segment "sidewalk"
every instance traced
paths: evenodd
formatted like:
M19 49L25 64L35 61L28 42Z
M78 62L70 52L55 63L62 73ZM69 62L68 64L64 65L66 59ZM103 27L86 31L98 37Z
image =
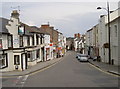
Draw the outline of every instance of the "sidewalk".
M94 61L91 59L89 59L89 62L93 65L104 71L117 75L119 75L120 77L120 71L119 73L120 69L119 71L120 67L120 66L112 65L110 65L106 63L95 61Z
M59 61L61 61L59 60L63 57L59 58L56 58L49 61L43 62L41 62L35 65L30 67L27 69L23 71L16 71L18 70L9 72L2 72L1 70L2 76L2 77L6 77L17 76L21 76L30 74L42 69L43 69L49 66L58 62Z

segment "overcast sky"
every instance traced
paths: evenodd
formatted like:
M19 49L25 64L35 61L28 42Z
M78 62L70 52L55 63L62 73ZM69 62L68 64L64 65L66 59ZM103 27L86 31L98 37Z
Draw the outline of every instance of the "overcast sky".
M40 2L41 0L38 3L38 0L36 0L33 2L32 0L28 2L29 1L23 2L8 2L5 0L7 2L2 2L2 15L1 16L9 19L10 18L10 14L13 9L10 7L15 7L20 6L20 20L25 23L29 25L34 25L40 27L41 24L47 24L48 21L52 27L53 26L61 32L66 36L73 36L75 32L76 33L80 33L83 34L88 30L98 23L99 17L99 16L103 14L107 14L108 13L104 10L97 10L96 8L99 6L106 7L106 3L105 1L99 2L94 1L90 2L81 1L77 2L73 2L70 0L65 0L71 2L55 2L55 0L52 0L52 2L48 2L49 1L45 0L46 2ZM112 0L110 3L110 10L114 10L118 8L118 1L120 0L116 1L114 0L114 3ZM13 0L7 0L10 1L15 1ZM0 9L1 7L1 2L0 4Z

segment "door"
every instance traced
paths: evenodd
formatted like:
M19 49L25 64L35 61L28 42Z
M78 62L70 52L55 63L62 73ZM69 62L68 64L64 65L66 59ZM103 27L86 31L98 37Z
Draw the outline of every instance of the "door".
M14 55L14 61L15 69L18 70L19 68L18 64L19 66L20 64L20 60L19 55Z

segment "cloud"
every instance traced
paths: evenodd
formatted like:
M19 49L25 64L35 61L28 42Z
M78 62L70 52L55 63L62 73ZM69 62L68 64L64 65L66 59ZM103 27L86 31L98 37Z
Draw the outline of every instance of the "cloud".
M3 2L88 2L88 0L0 0ZM114 2L118 2L120 0L89 0L89 2L107 2L105 1Z
M106 7L106 2L78 2L80 3L72 2L20 2L7 2L2 4L2 8L3 12L2 13L3 17L10 18L10 14L12 10L10 7L13 6L13 7L20 6L20 20L25 23L31 25L35 25L39 27L40 27L40 25L45 23L50 22L51 25L55 26L55 28L62 32L64 35L69 36L73 36L73 34L78 32L81 33L85 33L87 29L88 31L90 28L98 23L99 15L102 14L106 14L106 11L101 10L99 11L95 8L99 6ZM112 10L117 9L117 3L110 3L110 9Z

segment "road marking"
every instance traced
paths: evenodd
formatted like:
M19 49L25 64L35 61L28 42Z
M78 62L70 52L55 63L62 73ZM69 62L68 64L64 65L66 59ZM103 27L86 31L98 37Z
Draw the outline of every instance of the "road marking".
M48 66L44 68L34 72L29 74L25 74L30 76L35 74L37 74L35 73L41 72L55 65L63 60L65 58L61 58L63 59L60 59L54 63L50 65L48 65ZM7 77L2 76L1 78L16 78L17 77L18 79L18 76L5 76ZM24 74L23 76L25 76ZM20 77L20 76L19 75L19 77Z
M43 71L48 69L62 61L64 58L63 58L58 61L42 69L37 71L27 75L31 76L35 74Z
M47 69L48 69L53 66L57 64L63 60L64 59L66 59L64 57L60 59L59 60L52 64L47 66L47 67L44 68L34 72L29 74L25 74L30 76L35 74L37 74L35 73L41 72ZM5 76L7 77L2 76L2 78L14 78L19 76ZM69 52L65 55L67 56L73 53ZM25 76L24 74L23 76ZM53 58L53 60L54 60L54 59Z
M101 69L89 63L89 65L90 65L100 71L109 75L111 75L115 77L120 77L119 75L117 75L110 73L106 71L104 71Z
M21 77L23 76L19 76L19 77L16 78L18 79L23 78Z
M29 75L25 75L22 81L21 82L22 85L21 86L23 87Z
M17 79L15 84L12 84L16 87L23 87L29 75L24 75L26 76L19 76Z

